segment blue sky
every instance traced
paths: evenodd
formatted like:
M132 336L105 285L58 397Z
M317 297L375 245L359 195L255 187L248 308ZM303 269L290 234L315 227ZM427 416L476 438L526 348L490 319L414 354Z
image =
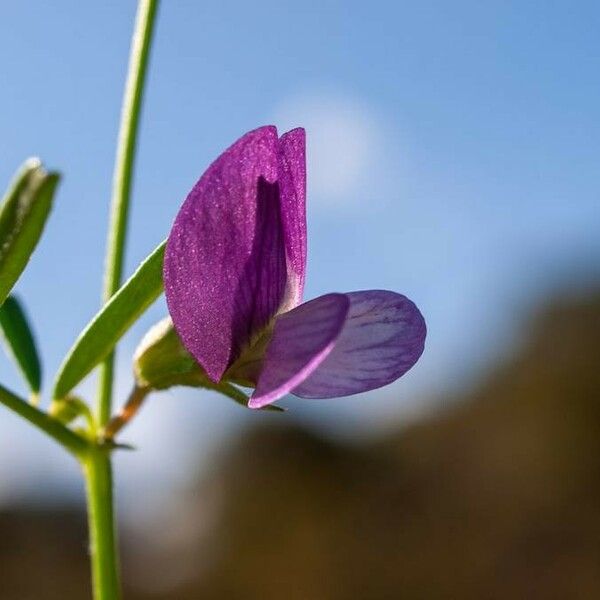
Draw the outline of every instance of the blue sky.
M197 2L178 0L161 4L142 123L127 263L129 272L165 236L182 199L210 161L245 131L272 121L283 129L299 125L307 127L309 159L309 251L308 298L331 291L387 287L406 294L421 306L429 325L428 347L420 365L390 389L369 396L323 403L289 403L295 415L355 434L429 406L423 399L468 385L486 364L519 339L528 310L560 283L578 284L598 275L600 262L600 39L600 6L594 2L330 2ZM23 158L35 154L65 175L46 235L19 286L37 330L49 381L72 341L98 307L114 148L135 2L32 1L0 3L0 182L6 183ZM247 417L236 407L195 392L173 392L154 400L128 435L144 452L123 459L124 489L133 481L148 485L164 472L183 479L190 458L206 455ZM22 492L33 478L69 484L71 475L61 476L62 460L7 413L0 420L0 452L20 459L0 462L0 499ZM128 357L145 330L165 313L159 302L126 339L121 352L119 393L129 386ZM9 361L0 356L0 380L18 389L20 384ZM152 463L154 471L134 465Z

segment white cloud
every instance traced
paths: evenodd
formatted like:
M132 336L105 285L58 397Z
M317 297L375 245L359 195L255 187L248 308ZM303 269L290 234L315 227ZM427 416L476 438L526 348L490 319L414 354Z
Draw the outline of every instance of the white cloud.
M281 132L302 125L307 130L308 189L309 195L323 205L337 208L341 205L357 202L360 198L357 189L362 181L366 180L368 171L376 161L380 142L379 127L375 118L367 107L355 99L338 94L315 92L294 96L283 102L276 111L274 120Z

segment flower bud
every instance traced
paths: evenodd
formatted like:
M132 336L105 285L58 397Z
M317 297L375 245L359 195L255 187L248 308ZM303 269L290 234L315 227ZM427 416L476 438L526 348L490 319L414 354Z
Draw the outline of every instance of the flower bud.
M78 397L74 395L69 395L60 399L54 399L51 404L49 414L54 418L67 425L79 417L84 417L89 423L91 419L91 414L88 406Z

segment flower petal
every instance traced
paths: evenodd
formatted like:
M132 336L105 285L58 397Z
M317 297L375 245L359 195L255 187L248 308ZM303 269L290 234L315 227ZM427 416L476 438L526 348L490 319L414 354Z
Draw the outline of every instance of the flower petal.
M303 304L277 318L271 340L267 348L261 372L254 392L249 403L249 408L259 408L271 403L282 397L310 375L326 358L333 348L346 320L350 304L346 294L329 294Z
M170 234L165 254L164 277L167 304L176 329L185 347L204 368L211 379L218 381L229 364L251 340L254 335L268 324L280 307L284 297L286 282L285 240L282 228L278 179L279 160L277 128L269 126L252 131L237 141L210 166L189 194L178 214Z
M305 131L301 127L285 133L279 140L279 179L281 199L281 210L287 260L288 279L286 292L285 309L289 310L301 303L304 285L306 266L306 243L307 239L306 224L306 180Z
M351 303L345 325L333 349L312 375L292 390L292 394L305 398L327 398L345 396L367 391L387 385L407 372L417 361L423 352L426 333L425 321L415 304L402 295L388 291L373 290L345 294Z

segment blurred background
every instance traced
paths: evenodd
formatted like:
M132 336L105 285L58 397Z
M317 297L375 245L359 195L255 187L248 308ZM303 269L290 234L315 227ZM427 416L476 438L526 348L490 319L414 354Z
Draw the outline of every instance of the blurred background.
M438 1L181 2L162 2L142 119L127 261L128 274L165 236L182 200L209 163L241 134L260 125L305 126L308 136L309 298L331 291L382 288L406 293L421 308L430 327L426 351L414 369L394 385L374 393L330 401L283 400L286 414L253 413L205 391L177 389L153 396L123 438L138 450L117 455L118 501L127 599L339 600L529 598L592 598L600 595L600 181L600 7L596 2ZM94 2L0 2L0 188L24 159L35 154L64 175L49 227L17 289L39 336L47 388L71 343L99 306L113 156L135 6L134 0ZM0 414L0 598L9 600L86 598L89 591L82 485L75 463L5 409ZM167 312L161 299L128 334L119 351L117 399L123 399L131 384L131 355L141 336ZM24 391L10 360L0 354L0 382L17 391ZM93 376L78 391L93 400Z

